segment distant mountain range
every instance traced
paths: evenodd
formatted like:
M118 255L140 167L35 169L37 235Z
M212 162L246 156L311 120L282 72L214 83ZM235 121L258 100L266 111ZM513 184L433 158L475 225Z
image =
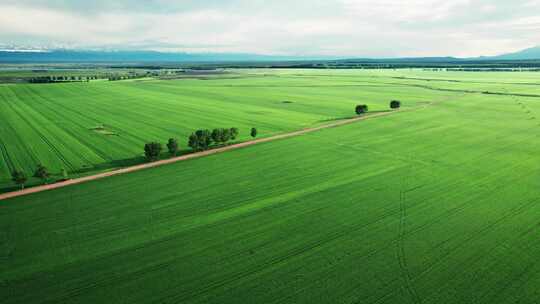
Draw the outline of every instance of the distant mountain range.
M0 50L0 62L9 63L72 63L95 62L119 62L128 63L151 62L161 63L182 62L222 62L269 61L289 61L312 60L325 60L332 59L332 57L311 57L289 56L282 56L234 53L181 53L149 51L96 51L74 50L50 50L46 51L24 50Z
M516 52L497 56L490 57L486 57L489 59L502 60L527 60L540 59L540 46L530 48L526 49Z
M86 62L125 63L135 63L146 62L163 63L216 62L259 62L333 60L337 60L339 57L314 57L261 55L255 54L227 53L181 53L146 51L97 51L75 50L26 50L14 49L12 50L0 50L0 63L82 63ZM469 58L441 57L401 58L373 59L374 58L350 59L346 60L406 62L445 62L487 60L540 60L540 46L512 53L496 56Z

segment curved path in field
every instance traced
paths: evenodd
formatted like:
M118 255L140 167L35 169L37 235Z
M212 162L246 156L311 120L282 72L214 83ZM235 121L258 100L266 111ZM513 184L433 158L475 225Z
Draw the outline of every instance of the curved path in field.
M213 149L184 155L167 159L123 168L111 171L65 181L51 184L33 187L22 190L0 194L0 200L3 200L39 192L65 187L71 185L83 183L112 176L123 174L160 166L185 160L192 159L228 151L262 143L297 136L327 128L336 127L371 118L383 116L399 112L397 111L389 111L387 112L381 112L338 121L333 123L323 125L268 137L230 145ZM412 108L399 111L401 112L419 108Z

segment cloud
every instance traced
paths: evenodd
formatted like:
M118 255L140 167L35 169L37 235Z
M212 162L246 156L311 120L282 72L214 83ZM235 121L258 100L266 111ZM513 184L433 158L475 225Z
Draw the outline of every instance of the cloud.
M376 2L360 0L276 0L272 1L252 0L176 1L162 0L135 1L131 0L105 1L45 0L3 0L0 6L0 43L94 48L99 47L149 49L175 51L208 52L250 52L268 54L303 55L328 55L372 57L419 56L468 56L496 54L540 44L540 38L536 34L540 28L540 21L536 13L540 8L540 0L507 1L485 0L457 0L453 1L427 0L380 0Z

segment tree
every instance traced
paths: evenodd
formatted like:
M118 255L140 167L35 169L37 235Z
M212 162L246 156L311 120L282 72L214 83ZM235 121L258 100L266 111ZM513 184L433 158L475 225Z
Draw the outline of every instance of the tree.
M171 137L168 141L167 146L168 150L171 155L176 156L178 152L178 142L176 139L172 138Z
M401 104L401 102L397 100L392 100L390 103L390 107L391 109L395 109L400 108Z
M69 179L68 173L66 169L64 168L62 168L61 171L62 180L64 181Z
M16 183L18 185L20 185L21 189L24 189L24 186L27 180L27 178L24 172L16 170L12 172L12 181Z
M223 135L223 129L220 129L216 128L215 130L214 128L211 134L211 136L212 140L216 143L218 143L220 142Z
M199 151L208 149L212 142L212 133L208 130L198 130L195 132L191 134L193 135L190 135L188 145L195 151Z
M208 149L212 142L211 134L209 130L205 129L206 130L197 130L195 133L198 138L199 147L201 150L205 150Z
M230 134L231 140L234 140L238 137L239 133L239 132L238 128L233 128L235 127L231 128L230 129Z
M225 143L230 140L231 136L230 131L230 129L222 129L222 131L220 141L223 143Z
M359 115L367 112L368 110L368 106L364 104L362 105L357 105L355 109L355 112Z
M152 143L147 143L144 148L145 152L145 157L146 157L148 161L154 161L159 159L161 153L162 147L160 143L154 142L150 142Z
M33 176L38 178L42 179L44 184L48 182L47 181L50 175L47 168L44 166L40 164L37 167L35 172Z
M257 135L257 129L253 127L254 128L252 128L250 133L251 137L255 138Z
M198 137L193 133L194 134L191 134L189 138L188 145L190 147L195 151L199 149Z

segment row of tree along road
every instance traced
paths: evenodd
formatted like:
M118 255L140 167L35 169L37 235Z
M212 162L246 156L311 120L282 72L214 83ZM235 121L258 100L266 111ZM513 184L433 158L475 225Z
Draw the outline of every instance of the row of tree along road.
M207 129L197 130L190 135L188 139L188 146L195 152L207 150L213 147L225 145L232 141L236 140L239 134L238 128L216 128L211 131ZM145 156L148 161L155 161L160 158L163 148L161 143L157 142L152 142L145 144L144 149ZM178 140L174 138L170 138L167 143L166 146L170 155L175 157L178 153L180 148L179 147ZM257 129L252 127L250 134L254 139L257 135Z
M195 152L207 150L214 146L219 146L227 144L231 140L235 140L239 134L238 128L218 128L211 130L205 129L197 130L190 135L188 141L188 146ZM155 161L160 158L162 151L162 147L161 143L155 142L146 143L144 148L145 156L148 161ZM179 149L178 140L171 137L166 145L169 153L172 156L177 156ZM364 104L356 106L355 111L358 115L360 115L368 112L368 106ZM390 109L397 109L401 107L401 102L393 99L390 103ZM257 129L252 127L250 134L254 139L257 135Z
M237 139L239 135L239 129L234 127L232 128L216 128L211 131L207 129L198 130L194 132L189 136L187 145L191 148L193 152L197 152L207 150L211 148L225 145ZM158 142L151 142L144 145L144 152L145 158L149 161L154 161L159 160L163 149L162 144ZM38 165L33 176L42 180L44 184L48 183L51 175L46 167L42 165ZM19 170L12 171L12 181L23 189L28 179L24 172ZM170 138L166 145L169 154L173 157L178 155L180 149L177 138ZM368 112L368 107L365 103L355 107L356 114L360 115ZM397 109L401 107L401 102L393 99L390 103L390 109ZM61 174L62 178L60 181L69 179L66 169L62 168ZM251 137L255 138L257 135L257 128L252 128L250 132Z
M231 141L236 140L239 134L238 128L218 128L211 131L207 130L197 130L189 137L188 146L195 152L206 150L215 147L225 145ZM163 150L161 142L151 142L144 145L144 152L145 158L149 161L154 161L159 160ZM43 184L47 184L51 179L52 175L46 167L40 164L36 168L33 177L41 179ZM28 177L23 170L15 170L11 172L12 177L12 181L23 189L28 180ZM180 149L177 138L170 138L167 143L166 146L169 153L173 157L178 155ZM60 174L62 179L54 181L56 182L70 179L67 172L63 167ZM250 134L254 139L257 135L257 129L252 127Z
M47 184L51 178L51 174L45 166L39 164L36 169L33 176L42 180L43 184ZM12 173L12 181L23 189L25 185L28 180L28 178L24 172L25 171L15 170ZM62 178L58 181L63 181L68 179L68 174L66 169L62 167L61 172Z

